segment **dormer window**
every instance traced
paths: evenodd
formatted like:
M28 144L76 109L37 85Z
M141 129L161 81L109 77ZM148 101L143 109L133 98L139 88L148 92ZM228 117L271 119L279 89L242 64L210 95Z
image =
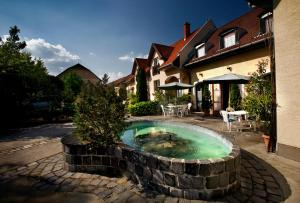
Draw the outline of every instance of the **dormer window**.
M221 46L219 47L224 48L225 48L235 45L237 43L236 36L236 30L232 30L232 31L225 33L221 36L221 40L220 44Z
M205 44L203 43L195 47L197 52L197 57L199 58L200 57L205 56L206 52L205 54Z
M273 22L272 13L270 12L268 13L267 13L261 16L260 21L260 32L261 34L265 34L273 31Z

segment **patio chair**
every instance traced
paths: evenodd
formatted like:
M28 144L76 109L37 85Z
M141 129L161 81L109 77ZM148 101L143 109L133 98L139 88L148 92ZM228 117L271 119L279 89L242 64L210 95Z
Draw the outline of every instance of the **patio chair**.
M166 116L166 112L164 106L163 105L159 105L161 106L162 113L164 116L165 117Z
M188 103L187 108L187 115L191 114L191 111L192 103Z
M221 110L220 113L221 117L222 115L223 121L226 125L229 132L231 132L232 126L235 121L233 118L230 118L227 111ZM224 131L224 127L223 125L222 131Z

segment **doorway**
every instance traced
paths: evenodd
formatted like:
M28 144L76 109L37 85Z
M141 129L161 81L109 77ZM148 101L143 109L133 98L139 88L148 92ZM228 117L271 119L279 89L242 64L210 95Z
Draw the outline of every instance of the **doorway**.
M223 83L221 84L222 96L222 109L224 109L224 110L228 107L229 103L229 94L230 84L228 83Z

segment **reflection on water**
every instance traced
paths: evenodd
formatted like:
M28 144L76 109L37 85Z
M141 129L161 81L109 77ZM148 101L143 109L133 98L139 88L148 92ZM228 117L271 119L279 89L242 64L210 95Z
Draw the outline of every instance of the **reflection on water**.
M166 157L170 157L188 159L198 159L219 158L228 155L230 151L229 147L225 146L222 142L213 137L203 133L189 129L190 128L172 125L168 125L167 123L139 122L137 122L128 127L121 137L122 141L126 144L137 149Z

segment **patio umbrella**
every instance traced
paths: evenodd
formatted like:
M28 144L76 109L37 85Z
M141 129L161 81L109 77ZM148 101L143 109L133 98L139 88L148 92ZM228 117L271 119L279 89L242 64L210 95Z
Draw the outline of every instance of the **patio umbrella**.
M250 78L250 77L242 75L241 75L230 73L210 78L203 80L203 83L207 83L211 84L227 82L241 84L249 83L248 82Z
M171 83L165 84L157 87L160 89L167 90L177 90L188 89L194 87L193 85L183 83L177 82L173 82Z

